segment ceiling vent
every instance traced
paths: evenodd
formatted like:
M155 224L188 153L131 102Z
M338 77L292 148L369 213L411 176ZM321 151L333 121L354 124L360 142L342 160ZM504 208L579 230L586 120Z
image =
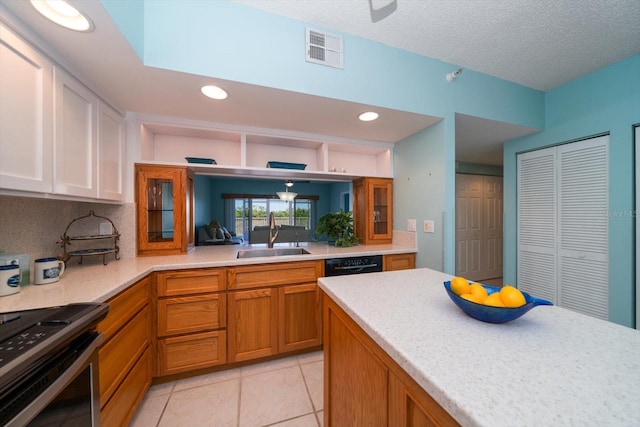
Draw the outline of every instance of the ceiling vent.
M343 69L343 37L306 28L306 61L338 68Z

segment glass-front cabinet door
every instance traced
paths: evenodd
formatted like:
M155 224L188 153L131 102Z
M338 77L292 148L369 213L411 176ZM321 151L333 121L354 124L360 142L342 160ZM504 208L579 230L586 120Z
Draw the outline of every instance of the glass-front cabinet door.
M353 185L354 193L354 214L356 235L362 244L380 244L392 242L392 234L393 220L392 209L393 197L392 193L393 185L393 180L384 178L362 178L354 181Z
M193 244L193 183L193 175L185 168L148 165L136 165L138 216L138 255L153 255L186 252Z

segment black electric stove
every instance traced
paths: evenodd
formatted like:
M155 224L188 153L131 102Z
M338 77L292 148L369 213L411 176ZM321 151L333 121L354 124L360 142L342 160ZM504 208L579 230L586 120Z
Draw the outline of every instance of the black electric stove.
M6 313L0 313L0 426L12 419L26 407L32 405L49 386L57 382L62 382L61 377L70 375L69 370L80 363L79 359L90 357L87 353L94 352L102 337L95 330L96 324L108 314L109 305L88 303Z

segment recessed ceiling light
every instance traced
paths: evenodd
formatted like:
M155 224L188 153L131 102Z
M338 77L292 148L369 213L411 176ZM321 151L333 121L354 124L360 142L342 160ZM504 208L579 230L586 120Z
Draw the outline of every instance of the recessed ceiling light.
M64 0L31 0L31 3L38 12L53 22L64 27L75 31L88 32L93 30L94 26L91 20Z
M217 86L212 85L208 85L201 88L201 92L206 96L213 99L220 100L226 99L228 95L226 91Z
M358 118L362 121L371 121L375 120L379 117L378 113L370 111L368 112L361 113Z

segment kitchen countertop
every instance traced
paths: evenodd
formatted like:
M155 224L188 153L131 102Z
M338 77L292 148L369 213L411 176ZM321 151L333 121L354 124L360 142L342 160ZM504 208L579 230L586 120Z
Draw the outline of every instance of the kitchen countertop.
M452 277L428 268L352 276L319 278L320 287L343 309L428 393L463 426L640 426L640 331L590 317L555 306L538 306L519 319L503 324L484 323L467 316L450 300L443 287L443 282Z
M195 248L187 254L162 256L144 257L116 260L111 259L106 266L99 262L93 262L78 266L78 258L72 258L59 281L51 284L22 286L20 292L12 295L0 297L0 312L6 312L62 305L80 302L104 302L153 271L195 268L220 267L240 265L298 261L353 256L417 252L415 248L397 244L375 245L357 245L352 247L342 248L329 245L325 242L304 242L299 245L312 254L236 259L238 250L267 248L267 244L206 246ZM275 247L294 247L295 244L275 244Z

